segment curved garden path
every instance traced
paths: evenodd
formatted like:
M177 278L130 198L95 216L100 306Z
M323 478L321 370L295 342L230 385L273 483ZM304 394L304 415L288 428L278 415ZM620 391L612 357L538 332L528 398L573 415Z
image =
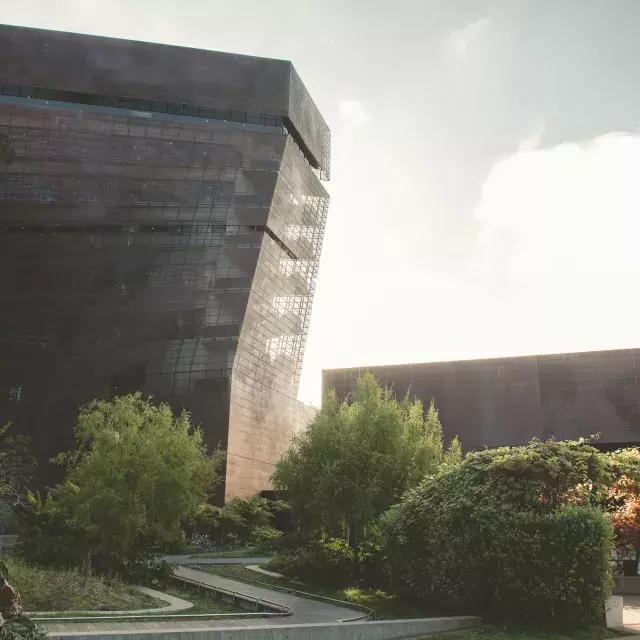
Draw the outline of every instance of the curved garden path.
M140 621L104 622L94 621L90 623L80 622L48 622L44 625L50 637L69 637L75 635L99 635L104 632L115 633L123 631L138 631L142 633L157 631L172 631L201 630L222 627L280 626L284 624L333 623L363 615L362 611L307 598L239 581L188 566L190 564L229 564L229 560L240 560L243 564L248 563L257 564L256 558L230 559L208 559L216 562L204 562L202 558L182 564L181 557L174 556L165 559L178 564L175 571L176 575L208 585L236 592L289 607L293 612L291 616L254 619L215 619L181 620L177 619Z

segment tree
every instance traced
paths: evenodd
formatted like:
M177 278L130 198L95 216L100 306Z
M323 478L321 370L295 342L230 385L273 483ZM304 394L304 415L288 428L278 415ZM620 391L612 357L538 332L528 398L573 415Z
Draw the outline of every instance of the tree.
M36 462L30 450L30 441L28 437L11 433L12 424L10 423L0 428L0 502L6 504L13 505L24 500L35 472Z
M276 487L287 491L290 502L304 529L344 537L354 545L361 539L368 526L426 474L435 472L447 456L452 462L458 454L444 451L441 425L433 402L425 420L422 404L407 397L398 402L389 389L382 389L372 374L368 373L360 377L351 401L340 403L333 392L328 393L320 411L306 430L295 438L289 450L276 466L273 481Z
M62 522L74 533L70 538L81 537L98 568L111 569L153 550L166 548L182 539L181 521L195 514L219 479L218 469L223 459L222 452L207 453L201 431L191 425L189 414L185 412L176 417L167 404L157 405L138 393L116 398L112 401L96 400L81 409L75 433L77 450L59 455L55 461L67 467L65 482L55 487L47 501L41 502L43 517L48 517L54 524Z

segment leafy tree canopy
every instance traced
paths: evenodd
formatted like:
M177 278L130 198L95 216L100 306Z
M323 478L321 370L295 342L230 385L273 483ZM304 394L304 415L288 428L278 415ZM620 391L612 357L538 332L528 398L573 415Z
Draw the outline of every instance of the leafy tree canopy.
M32 499L32 513L23 515L23 522L30 523L34 545L38 539L37 532L56 540L55 532L42 531L43 524L49 523L56 531L61 526L73 532L74 536L63 536L68 540L80 538L101 567L116 566L129 558L154 548L164 548L182 539L182 521L196 512L220 478L218 471L224 457L222 452L207 453L201 431L193 427L186 411L176 417L167 404L155 404L137 393L107 400L94 401L81 409L75 433L77 450L59 455L55 461L66 466L67 472L65 482L54 489L47 501Z
M424 418L422 403L408 398L398 401L390 390L381 388L374 376L367 372L358 381L351 401L339 402L334 392L328 394L319 413L307 429L295 439L289 450L277 465L273 479L277 488L286 490L294 511L301 520L302 527L308 531L322 531L347 538L353 543L363 535L368 525L400 498L405 491L429 473L433 473L443 464L456 464L461 458L460 444L457 440L445 451L442 439L442 428L433 402Z

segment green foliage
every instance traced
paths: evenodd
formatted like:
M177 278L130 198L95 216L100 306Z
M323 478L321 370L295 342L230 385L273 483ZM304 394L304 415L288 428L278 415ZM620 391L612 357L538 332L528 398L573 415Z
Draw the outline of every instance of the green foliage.
M257 550L266 552L272 550L277 546L283 535L283 532L274 527L268 526L258 526L253 529L249 535L249 544Z
M286 535L292 533L294 529L294 520L293 511L290 504L284 500L281 499L277 500L267 500L267 507L273 516L273 526L277 529L281 531Z
M32 565L15 556L8 556L7 561L9 566L10 582L21 594L23 605L26 611L87 611L136 609L159 606L159 602L113 576L98 576L77 568L44 567Z
M612 452L608 454L608 460L613 477L616 479L624 476L636 482L640 482L640 450L637 448L628 448Z
M24 500L36 469L36 461L30 450L30 441L28 437L13 433L11 423L0 427L0 503L13 505Z
M382 546L378 540L366 540L359 544L357 551L358 567L358 572L357 581L360 586L378 588L387 586L386 560Z
M508 505L518 510L547 510L570 501L573 491L580 487L605 486L610 482L611 476L606 457L585 441L544 441L533 440L525 447L503 447L485 450L468 455L458 469L458 473L444 476L441 481L452 483L457 496L469 505L486 504Z
M17 616L6 621L0 632L0 640L46 640L48 636L46 633L26 616Z
M317 540L303 547L300 547L285 554L276 554L269 563L269 567L291 576L313 584L321 584L325 586L340 587L354 584L357 573L357 556L355 552L346 540L338 538L330 538Z
M355 549L343 538L321 538L275 554L269 562L269 566L289 576L320 586L343 587L348 586L381 587L386 583L383 551L379 543L373 540L364 540Z
M462 447L461 443L458 437L456 435L450 443L449 448L444 452L443 457L442 464L445 466L455 466L461 463L463 458Z
M25 503L17 506L15 510L16 514L18 536L17 551L32 562L44 565L54 562L60 566L82 566L91 558L91 541L82 528L73 518L73 502L69 500L66 492L55 492L43 498L40 494L29 494Z
M608 480L608 470L604 456L584 442L533 442L526 447L501 448L469 454L458 467L446 468L411 491L383 518L384 550L388 560L388 569L396 587L422 599L459 611L480 612L484 615L503 618L512 614L524 621L544 619L557 623L589 624L601 618L610 587L610 555L613 542L611 524L607 516L595 508L570 504L573 490L577 487Z
M265 549L276 542L283 533L274 527L275 517L274 512L282 512L288 507L282 501L272 502L260 497L251 498L234 498L223 507L218 507L208 504L202 505L192 523L191 527L196 533L206 535L211 542L222 546L251 544Z
M446 460L452 463L459 455L459 443L449 452L444 451L441 425L433 402L425 420L421 403L407 398L398 402L389 389L382 389L370 372L359 379L351 402L339 403L333 392L326 396L321 410L306 431L296 437L289 450L277 465L273 479L276 488L286 490L293 509L303 529L346 538L354 546L363 538L368 526L426 474L433 473Z
M175 417L167 404L154 404L137 393L107 401L94 401L81 409L75 434L77 450L58 456L57 461L67 467L66 481L54 488L45 501L34 497L20 515L21 527L20 548L27 557L41 561L45 558L78 564L83 560L102 570L140 568L140 557L154 550L166 549L182 540L181 522L196 513L218 479L217 471L223 459L221 451L208 456L200 430L192 427L187 412Z

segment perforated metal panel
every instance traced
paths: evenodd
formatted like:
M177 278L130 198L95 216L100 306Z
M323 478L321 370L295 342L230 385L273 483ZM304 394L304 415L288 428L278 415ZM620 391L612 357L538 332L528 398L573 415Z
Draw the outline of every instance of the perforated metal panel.
M404 395L408 390L427 405L433 396L439 409L445 434L448 439L460 435L464 448L471 449L492 446L524 444L534 437L568 439L601 434L597 442L606 447L618 444L640 443L640 349L621 350L494 359L374 367L370 368L383 384L393 387L398 395ZM364 369L338 369L323 371L323 389L335 388L342 398L353 390L357 377Z
M55 480L45 460L69 445L77 407L91 399L140 390L192 412L194 422L202 424L208 443L230 449L225 495L251 495L269 486L271 468L307 415L296 396L329 199L307 154L287 123L287 113L237 112L233 117L193 104L141 103L105 93L81 94L58 75L58 86L34 90L33 85L2 84L0 74L0 301L0 423L11 418L20 430L32 436L42 462L42 480ZM132 84L140 70L127 77L120 57L114 62L109 87L142 100L145 87ZM238 84L232 100L245 91L245 104L255 106L260 94L227 69L223 81ZM70 35L69 56L81 46L91 54L93 39ZM25 81L37 59L30 59L12 73ZM56 61L65 56L65 34L56 35ZM228 54L222 54L208 72L221 75ZM145 68L153 66L154 45L145 45ZM138 44L113 41L121 52ZM14 46L12 58L17 66L21 54ZM191 95L197 98L201 90L191 87Z

